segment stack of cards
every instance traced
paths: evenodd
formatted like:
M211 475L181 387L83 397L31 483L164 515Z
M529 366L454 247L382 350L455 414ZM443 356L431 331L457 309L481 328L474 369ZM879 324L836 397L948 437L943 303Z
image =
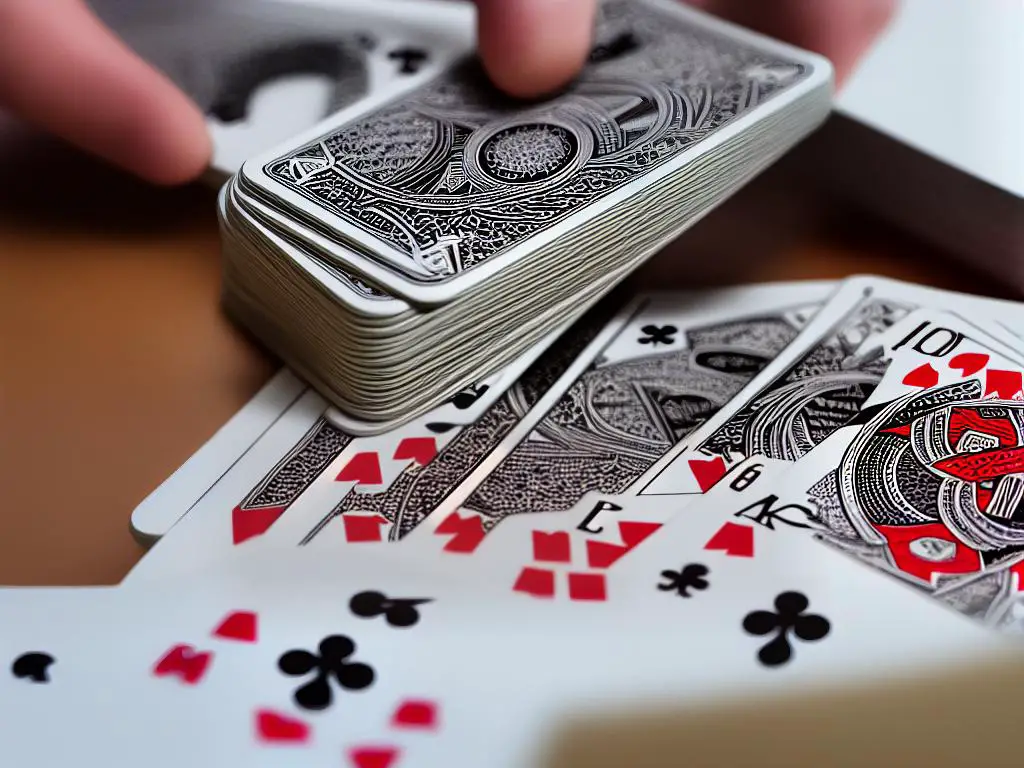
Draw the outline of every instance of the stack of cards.
M385 768L464 765L510 768L550 766L586 728L757 697L937 674L953 665L1018 659L1024 615L1024 354L1024 306L864 276L837 283L805 282L607 299L557 338L534 360L477 383L412 422L373 436L351 433L325 399L286 369L132 514L133 528L155 545L118 588L0 589L0 653L10 672L0 678L0 753L8 764L28 768L102 759L106 766L135 766L143 749L148 765L295 765Z
M270 151L248 159L221 191L220 210L224 248L224 303L227 311L343 412L375 433L423 414L434 404L514 360L563 323L577 319L635 267L725 199L818 126L830 111L832 77L828 62L665 0L609 0L600 6L591 56L583 73L568 90L547 101L523 105L504 98L490 85L476 59L449 49L408 79L393 82Z

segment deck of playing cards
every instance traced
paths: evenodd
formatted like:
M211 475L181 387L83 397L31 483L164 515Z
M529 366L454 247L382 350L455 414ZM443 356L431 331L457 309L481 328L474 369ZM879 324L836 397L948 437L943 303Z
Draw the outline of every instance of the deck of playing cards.
M379 90L283 144L246 161L221 191L220 207L224 247L224 303L227 311L368 433L418 417L434 404L526 353L560 325L578 318L638 265L733 193L819 125L831 109L831 69L827 61L663 0L610 0L601 5L590 62L568 90L546 101L526 104L501 97L473 56L449 54L450 63Z

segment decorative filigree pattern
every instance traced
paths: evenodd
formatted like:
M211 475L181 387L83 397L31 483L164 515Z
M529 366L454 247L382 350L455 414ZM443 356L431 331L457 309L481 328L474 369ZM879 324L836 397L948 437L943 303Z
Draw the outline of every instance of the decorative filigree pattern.
M421 282L441 282L513 248L672 159L808 75L802 64L778 59L748 45L693 25L677 13L642 2L614 0L603 4L598 25L598 55L567 93L530 109L500 97L474 61L468 61L420 89L357 119L265 166L264 174L391 248L374 259ZM441 241L458 241L459 257L443 270L421 258ZM301 175L295 175L293 159L322 153L330 159L320 167L303 161Z

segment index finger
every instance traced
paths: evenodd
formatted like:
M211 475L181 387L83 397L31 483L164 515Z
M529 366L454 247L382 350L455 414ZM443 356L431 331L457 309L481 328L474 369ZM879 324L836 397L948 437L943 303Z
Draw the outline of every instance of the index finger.
M192 179L204 170L211 148L201 111L168 80L136 55L92 14L80 0L1 0L0 5L0 103L24 119L154 183L176 183Z
M596 0L476 0L478 12L478 38L481 59L490 77L498 87L516 97L537 97L556 90L570 82L581 69L590 51L596 8Z

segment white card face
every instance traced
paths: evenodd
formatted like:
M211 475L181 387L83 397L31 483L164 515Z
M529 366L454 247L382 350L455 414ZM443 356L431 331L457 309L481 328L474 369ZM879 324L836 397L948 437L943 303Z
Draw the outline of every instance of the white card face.
M634 549L658 534L661 527L684 509L692 497L624 497L588 492L571 510L515 516L487 530L482 527L480 518L455 514L459 520L439 527L431 537L413 537L396 548L411 560L424 562L432 571L455 576L484 588L492 589L499 597L521 599L525 596L559 602L605 602L608 598L607 581L611 572Z
M674 444L721 406L796 336L834 287L829 283L791 283L696 293L653 294L640 298L636 309L614 320L539 402L530 404L531 382L516 385L490 415L451 442L441 461L425 468L412 467L383 494L352 493L331 510L331 517L309 520L289 513L278 530L302 545L333 547L364 539L349 537L346 527L359 528L378 520L382 530L371 541L430 536L450 514L488 531L506 516L569 509L589 490L615 494L625 489ZM478 450L483 431L517 420L498 448L485 454Z
M687 654L710 660L716 671L696 669L692 677L714 679L723 691L733 683L755 690L770 683L764 675L792 676L789 684L823 684L844 679L868 682L899 674L920 674L947 669L949 665L987 658L993 649L1011 647L1004 640L949 610L923 599L913 590L889 581L803 535L790 535L754 522L753 518L735 515L737 505L755 501L755 486L749 484L736 491L722 484L709 496L693 501L648 539L627 554L608 577L608 606L654 618L658 629L678 639L685 636Z
M1019 305L927 289L881 278L859 277L848 280L790 347L690 437L668 452L630 489L635 493L699 493L709 488L738 462L751 454L795 462L818 444L858 412L883 378L885 363L871 356L857 354L870 338L886 330L915 310L928 307L952 308L955 313L983 317L998 317L1004 325L1024 327L1024 309ZM996 323L986 324L986 338L1004 354L1013 355L1021 340Z
M158 768L210 763L338 765L397 754L412 764L470 764L512 768L540 764L548 738L580 717L661 707L705 706L721 698L941 672L956 663L983 660L1007 649L996 635L899 587L807 538L755 534L756 556L736 558L705 546L721 522L701 499L634 550L611 576L609 602L562 603L529 595L487 595L490 585L466 584L403 563L400 548L355 551L346 559L288 551L272 564L249 554L230 569L181 580L167 596L118 590L11 590L0 592L0 653L18 673L0 678L1 749L15 765L35 768L101 755L112 768L136 765L141 749ZM704 565L705 572L685 572L691 564Z
M354 557L347 571L304 560L299 570L284 567L268 580L265 568L211 582L181 580L173 601L120 591L46 590L0 592L0 612L5 630L0 640L0 655L13 661L14 674L0 680L0 710L4 717L0 748L13 765L32 767L69 763L85 755L111 766L135 766L141 749L151 750L146 764L166 766L222 764L279 765L284 758L305 765L388 765L371 761L392 750L405 756L457 754L457 741L439 739L452 724L465 734L475 702L470 694L483 669L494 664L485 634L471 619L481 616L493 628L497 614L442 595L425 573L411 574L392 561L385 573L376 566L382 560ZM45 738L57 729L62 739Z
M472 62L460 64L397 100L388 92L337 114L314 129L246 162L240 173L262 192L325 226L345 242L357 244L350 255L354 269L391 292L417 304L442 304L519 262L529 254L662 180L811 92L829 88L831 68L825 60L749 33L672 2L608 2L600 5L596 46L585 76L570 91L518 114L495 102L489 88L477 88L481 74ZM642 99L651 107L643 118L608 127L608 112L593 103L619 103L621 99ZM689 118L672 119L670 105L681 103ZM431 225L425 227L415 211L429 205ZM366 206L337 205L337 201L358 196ZM740 102L720 95L734 90L746 94ZM468 132L465 152L454 132ZM610 175L605 169L614 163L620 172Z
M306 385L287 369L282 369L236 414L173 474L139 504L132 513L131 526L135 535L145 542L150 543L160 538L197 503L200 499L288 410L306 390Z

